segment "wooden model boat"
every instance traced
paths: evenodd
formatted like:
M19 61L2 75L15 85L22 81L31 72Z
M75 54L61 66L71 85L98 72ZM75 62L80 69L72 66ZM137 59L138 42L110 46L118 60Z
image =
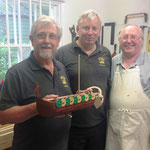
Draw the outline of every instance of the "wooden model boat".
M64 115L68 115L70 112L82 109L89 107L93 105L97 108L100 107L103 102L104 99L102 94L101 89L95 86L91 87L87 89L96 89L99 91L95 93L94 92L90 92L86 93L82 92L78 94L70 95L59 97L56 99L41 99L37 97L37 109L40 115L46 117L58 117Z
M38 84L35 91L37 99L37 110L41 116L48 117L57 117L67 115L71 112L81 109L83 109L89 107L93 105L97 108L99 108L103 102L104 100L101 89L99 87L93 86L87 89L87 91L89 90L89 91L88 93L82 92L80 92L80 55L78 55L78 92L79 90L78 94L69 95L65 96L59 97L56 99L42 99L38 97L39 88ZM97 89L97 92L89 92L92 91L94 91L94 89Z

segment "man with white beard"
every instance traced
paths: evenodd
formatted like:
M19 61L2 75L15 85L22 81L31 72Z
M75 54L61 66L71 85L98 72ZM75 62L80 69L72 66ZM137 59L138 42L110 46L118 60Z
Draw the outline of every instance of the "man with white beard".
M53 56L57 47L58 47L61 37L61 29L57 23L54 20L47 16L40 16L37 20L32 26L30 38L32 45L34 49L31 53L29 58L15 65L9 69L5 78L5 81L1 90L0 101L0 124L4 124L13 123L15 124L14 130L14 134L12 150L67 150L69 132L71 119L65 116L57 118L53 117L41 117L38 113L36 106L36 97L34 91L37 81L40 87L39 92L39 98L47 97L53 99L54 99L60 96L68 95L72 93L69 85L64 66L59 62L53 59Z

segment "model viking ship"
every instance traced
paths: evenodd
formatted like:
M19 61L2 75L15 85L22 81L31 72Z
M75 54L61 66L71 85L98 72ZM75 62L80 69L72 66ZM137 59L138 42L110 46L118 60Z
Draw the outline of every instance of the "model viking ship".
M81 109L83 109L93 105L97 108L99 108L103 102L104 100L101 89L98 87L94 86L90 87L86 90L85 91L87 92L84 92L80 91L80 54L78 57L78 92L79 93L70 95L59 97L56 99L42 99L38 97L39 90L39 86L38 83L35 90L37 102L37 109L40 115L46 117L58 117L64 115L68 115L68 113ZM95 90L96 88L96 92L94 92Z

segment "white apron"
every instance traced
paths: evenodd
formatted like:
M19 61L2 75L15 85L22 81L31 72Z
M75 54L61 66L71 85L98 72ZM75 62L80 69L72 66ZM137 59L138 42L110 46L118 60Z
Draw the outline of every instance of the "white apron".
M119 67L118 67L116 72L115 73L110 96L110 108L109 113L107 135L106 146L106 150L150 150L150 99L144 92L141 84L140 77L140 71L139 67L137 67L133 69L128 69L120 71L119 72Z

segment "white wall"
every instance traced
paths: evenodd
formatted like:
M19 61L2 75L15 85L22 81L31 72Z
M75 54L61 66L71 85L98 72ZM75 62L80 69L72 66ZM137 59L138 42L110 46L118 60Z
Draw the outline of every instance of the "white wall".
M105 5L105 0L104 1L102 0L65 0L64 6L64 10L63 27L63 44L65 44L71 41L71 35L69 29L69 27L72 27L72 25L77 25L77 21L82 12L89 9L94 9L99 12L101 16L101 20L102 20L106 17L108 16L107 13L106 9L107 7Z
M64 13L63 24L63 39L62 43L63 45L71 42L71 35L68 27L72 27L72 25L77 25L77 21L81 13L86 10L90 9L94 9L99 12L101 17L102 23L115 22L116 26L115 27L115 43L117 43L118 34L120 30L124 24L125 16L129 14L140 13L147 13L148 15L148 21L146 24L144 21L144 17L130 19L129 18L127 23L134 23L140 25L150 26L150 0L65 0L64 6L64 10L63 15ZM107 29L104 37L104 45L109 48L112 53L113 51L113 47L110 43L110 34L106 32L110 32L110 29ZM145 30L145 38L146 36L146 28ZM146 39L145 42L146 44ZM118 51L119 47L117 50Z
M147 13L148 15L148 21L146 22L144 21L144 17L134 18L128 19L127 24L133 23L141 26L149 26L150 28L150 0L115 0L116 5L116 9L112 9L112 11L114 22L116 22L116 26L115 39L115 43L119 44L118 43L118 38L117 38L119 33L121 29L124 24L125 16L129 14L142 13ZM145 43L143 48L146 49L147 28L145 28L144 31L145 38L144 43ZM118 48L119 50L119 47Z

